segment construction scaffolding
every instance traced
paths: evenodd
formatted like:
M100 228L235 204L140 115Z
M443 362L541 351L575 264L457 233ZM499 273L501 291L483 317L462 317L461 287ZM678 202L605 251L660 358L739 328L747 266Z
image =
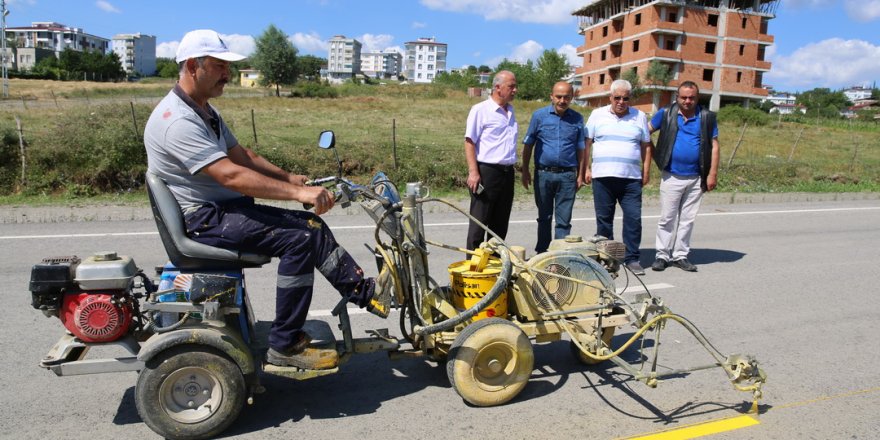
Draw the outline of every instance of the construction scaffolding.
M572 15L577 16L579 20L579 31L603 21L608 20L637 8L651 4L689 7L698 8L736 10L741 12L762 15L773 19L779 4L780 0L594 0L585 6L572 12Z

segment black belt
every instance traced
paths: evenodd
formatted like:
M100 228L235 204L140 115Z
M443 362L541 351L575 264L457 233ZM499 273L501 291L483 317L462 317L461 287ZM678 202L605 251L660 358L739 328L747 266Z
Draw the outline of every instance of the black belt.
M508 170L512 170L514 167L514 165L507 165L490 163L478 162L479 167L480 166L485 166L498 169L507 171Z
M577 169L577 167L567 167L547 166L543 166L539 165L535 167L537 170L542 171L556 173L571 172L575 172Z

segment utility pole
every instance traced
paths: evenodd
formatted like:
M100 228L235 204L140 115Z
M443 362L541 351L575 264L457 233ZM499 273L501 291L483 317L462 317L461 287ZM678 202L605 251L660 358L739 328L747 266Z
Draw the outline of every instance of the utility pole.
M0 29L3 29L0 32L0 61L2 72L2 94L3 98L8 98L9 94L7 62L6 26L6 16L10 13L6 8L6 0L0 0Z

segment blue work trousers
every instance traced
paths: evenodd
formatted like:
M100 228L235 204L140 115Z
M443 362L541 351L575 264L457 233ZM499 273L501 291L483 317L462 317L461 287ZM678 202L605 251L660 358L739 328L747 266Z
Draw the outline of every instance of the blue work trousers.
M205 204L185 217L187 233L194 240L211 246L271 256L280 258L277 274L276 299L276 315L269 333L269 346L283 353L297 341L307 316L313 293L314 272L316 268L345 298L361 307L365 307L373 293L374 279L365 279L363 271L354 260L336 241L328 226L314 213L303 211L296 211L256 204L248 197L225 202Z
M613 240L613 223L616 207L618 202L623 212L622 241L626 249L624 263L638 262L640 258L640 246L642 230L641 216L642 194L642 183L640 179L632 179L612 177L593 178L592 185L597 224L597 235Z
M538 212L537 222L538 226L537 243L535 249L538 253L546 251L551 241L551 223L555 217L555 226L554 237L561 240L571 233L571 223L572 211L577 189L577 181L576 170L559 172L536 170L534 181L534 196Z

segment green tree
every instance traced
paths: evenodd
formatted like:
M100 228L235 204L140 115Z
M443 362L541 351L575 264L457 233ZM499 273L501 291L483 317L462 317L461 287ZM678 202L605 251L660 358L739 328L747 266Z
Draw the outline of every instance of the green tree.
M670 70L669 66L656 60L652 60L645 75L646 84L652 89L653 103L653 112L656 112L660 106L660 96L664 88L666 88L673 78L673 74Z
M541 90L542 84L538 78L534 63L530 60L525 63L520 63L504 59L496 68L495 73L504 70L511 71L516 76L518 87L517 96L519 99L528 100L544 99L550 94L550 90ZM491 84L495 75L492 75Z
M179 68L177 64L174 59L168 58L157 58L156 64L157 68L156 75L163 78L177 78L179 74Z
M838 109L843 109L851 104L846 97L841 91L833 92L828 88L816 88L809 91L803 92L797 96L796 103L806 106L808 110L808 114L816 115L817 111L820 115L831 115L831 107Z
M434 84L443 85L459 90L465 90L469 87L479 87L479 82L475 75L466 71L448 72L444 71L437 74L434 80Z
M545 50L537 60L536 79L540 82L537 87L545 91L543 95L549 96L555 83L561 80L570 73L570 67L566 58L554 50Z
M320 71L323 66L327 64L327 59L311 55L304 55L296 57L297 71L300 77L300 78L311 81L317 81L320 77Z
M296 80L297 74L296 65L297 50L288 39L287 35L272 24L256 39L256 49L251 59L254 68L260 70L260 84L264 86L275 85L276 96L280 96L280 86L293 84Z
M632 86L631 96L633 100L636 100L646 92L645 88L641 86L641 82L636 69L634 68L630 68L624 72L621 78L630 82Z
M483 73L491 72L492 71L490 67L486 65L480 65L478 68L478 72Z

